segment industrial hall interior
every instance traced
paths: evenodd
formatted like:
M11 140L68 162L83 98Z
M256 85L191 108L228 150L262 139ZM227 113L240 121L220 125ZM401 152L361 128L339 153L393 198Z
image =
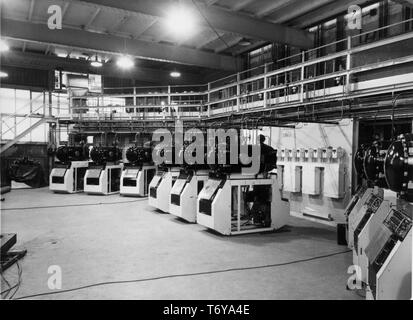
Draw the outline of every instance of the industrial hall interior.
M1 247L1 300L409 300L412 292L413 133L413 0L121 0L0 0L0 75Z

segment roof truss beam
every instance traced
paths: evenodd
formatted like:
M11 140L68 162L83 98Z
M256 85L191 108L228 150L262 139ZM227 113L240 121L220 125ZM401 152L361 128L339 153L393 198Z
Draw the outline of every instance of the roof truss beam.
M230 9L233 11L237 11L241 10L247 6L255 1L256 0L240 0Z
M289 21L302 15L306 14L310 11L312 11L329 4L333 4L337 6L337 1L332 0L314 0L310 1L306 0L297 0L277 11L277 13L273 16L271 16L271 20L275 23L284 23Z
M70 47L87 51L106 53L114 55L126 54L144 59L152 59L166 61L215 69L220 69L228 71L236 71L240 63L239 59L229 56L199 51L199 50L132 39L106 34L97 33L66 27L60 30L52 30L48 29L47 25L6 19L2 19L2 37L31 42L43 43L58 46Z
M204 17L218 30L234 33L246 36L255 39L288 44L300 48L310 48L313 43L313 36L307 31L292 28L237 13L222 9L216 6L209 6L204 3L197 1L195 7L192 1L186 0L185 2L195 13L200 24L208 26L208 24L205 20ZM64 0L69 1L82 2L91 5L95 5L115 10L122 10L159 17L166 17L172 2L165 0L141 0L137 1L133 0ZM202 15L198 13L197 7L202 11Z
M31 68L45 70L53 70L61 68L68 72L89 73L97 73L105 76L112 77L136 79L142 80L146 82L160 84L162 83L167 84L171 82L170 76L169 74L170 70L163 70L139 67L129 72L122 72L113 64L109 63L98 69L91 67L88 61L83 60L38 54L34 53L13 51L13 54L1 56L1 64L5 66ZM202 83L203 79L202 75L197 73L185 72L182 80L184 80L189 83Z
M290 0L279 0L277 1L272 1L270 2L266 5L261 8L256 14L257 17L261 18L265 16L267 16L273 13L277 10L287 5L292 1Z
M31 0L30 3L29 11L28 16L28 21L31 21L33 17L33 15L35 4L35 0Z

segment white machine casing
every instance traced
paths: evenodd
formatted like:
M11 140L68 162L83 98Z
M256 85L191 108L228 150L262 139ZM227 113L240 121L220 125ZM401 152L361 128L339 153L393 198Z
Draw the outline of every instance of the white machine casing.
M357 213L359 219L358 224L355 228L353 234L353 264L359 266L361 270L361 279L363 283L366 283L368 278L368 259L366 255L365 248L368 247L377 232L380 228L391 207L396 205L398 203L397 196L393 191L380 189L376 187L375 191L372 193L367 201ZM380 238L375 240L380 241Z
M76 193L84 191L84 178L86 170L89 164L89 161L74 161L66 166L62 165L63 166L57 168L53 168L49 177L49 189L54 192L59 193Z
M120 187L120 180L121 172L123 168L123 164L107 164L99 168L90 167L86 172L84 179L84 183L85 187L84 191L89 194L93 194L106 195L119 193ZM119 179L119 186L117 182L114 189L112 187L112 179Z
M411 281L412 259L412 231L411 229L404 242L398 242L389 255L376 277L376 281L377 285L376 290L375 300L408 300L412 298ZM366 294L366 298L369 300L374 298L370 288L368 287Z
M199 195L197 203L197 223L224 235L233 235L258 232L273 231L279 229L287 224L289 216L289 203L282 199L277 179L275 175L268 178L247 178L241 175L232 175L225 180L209 179ZM251 186L257 186L260 185L267 185L271 186L271 226L267 227L246 229L242 230L241 226L240 215L242 210L241 203L243 201L238 201L237 215L238 217L236 228L232 228L232 210L231 206L232 194L232 188L238 187L238 194L237 198L241 200L241 194L240 187ZM201 199L210 200L214 190L216 192L211 204L211 210L210 215L200 212L200 203Z
M364 230L373 217L379 210L382 205L384 200L381 195L372 193L365 204L361 208L356 214L357 218L357 224L352 225L355 226L352 236L353 238L353 265L360 265L359 258L359 253L360 249L359 244L360 233Z
M181 218L189 222L194 223L197 221L197 203L198 195L207 181L209 172L207 171L196 171L191 177L185 178L178 178L175 183L171 191L169 209L169 213L176 216Z
M176 180L179 175L180 169L179 167L172 167L165 171L159 170L154 177L149 185L149 196L148 201L149 205L165 213L169 213L170 194L173 186Z
M376 187L374 188L368 188L357 202L351 211L348 216L348 247L353 250L354 246L354 233L356 229L364 215L367 209L366 204L368 202L372 195L383 194L383 190Z
M145 165L140 167L125 167L122 172L121 177L120 194L124 196L129 196L144 197L148 195L149 185L152 180L154 176L156 171L156 167L148 165L148 166Z
M371 238L369 245L365 249L369 265L367 274L368 282L366 290L366 299L371 300L408 300L412 298L412 214L413 208L412 204L404 205L402 200L396 205L392 205L381 222L381 226ZM400 217L401 209L407 214L403 217L404 222L395 217L395 213ZM398 236L394 237L397 232Z
M380 241L379 239L375 239L375 235L377 235L391 207L396 204L397 199L391 200L387 200L385 199L380 206L376 213L370 216L368 220L358 236L358 240L357 251L353 249L353 262L360 267L360 274L362 283L367 283L368 279L368 274L369 260L366 254L366 250L372 241Z

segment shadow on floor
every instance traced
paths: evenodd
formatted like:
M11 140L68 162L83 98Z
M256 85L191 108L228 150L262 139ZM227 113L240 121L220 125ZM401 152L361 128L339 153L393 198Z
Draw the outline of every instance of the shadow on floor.
M244 234L232 236L225 236L213 230L207 229L200 231L211 237L223 239L236 243L261 246L265 244L274 243L287 243L297 239L304 240L312 240L317 239L331 241L336 244L337 236L335 231L314 226L293 226L287 225L278 230L271 232L266 232L250 234Z
M194 225L197 223L190 222L180 217L174 216L169 220L172 222L183 225Z

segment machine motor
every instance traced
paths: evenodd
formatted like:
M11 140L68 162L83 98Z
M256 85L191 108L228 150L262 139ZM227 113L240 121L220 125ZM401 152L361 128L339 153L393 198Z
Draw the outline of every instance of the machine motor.
M401 199L403 199L409 202L413 202L413 134L406 134L398 137L398 139L391 144L386 154L384 162L384 171L385 179L389 188L393 191L398 193Z
M121 160L122 158L122 150L117 147L113 146L105 147L98 146L100 147L93 147L93 148L90 153L90 156L93 162L98 165L103 165L109 162L116 162Z
M364 159L366 152L367 148L366 145L361 145L359 149L356 152L354 159L354 166L356 173L360 180L361 179L365 179L366 177L366 175L364 169Z
M152 164L152 151L150 147L145 147L133 146L129 148L128 148L126 152L126 158L131 164L135 165Z
M61 146L57 148L55 156L60 162L65 164L69 163L73 161L85 161L89 159L89 151L87 147L85 146Z
M253 190L246 193L245 206L250 218L254 225L258 225L264 227L269 227L271 224L271 189L267 186L255 186Z
M381 188L387 188L387 184L384 175L384 160L386 155L386 151L389 143L385 141L375 141L371 146L366 149L365 155L363 161L363 166L366 177L370 182L377 186Z

